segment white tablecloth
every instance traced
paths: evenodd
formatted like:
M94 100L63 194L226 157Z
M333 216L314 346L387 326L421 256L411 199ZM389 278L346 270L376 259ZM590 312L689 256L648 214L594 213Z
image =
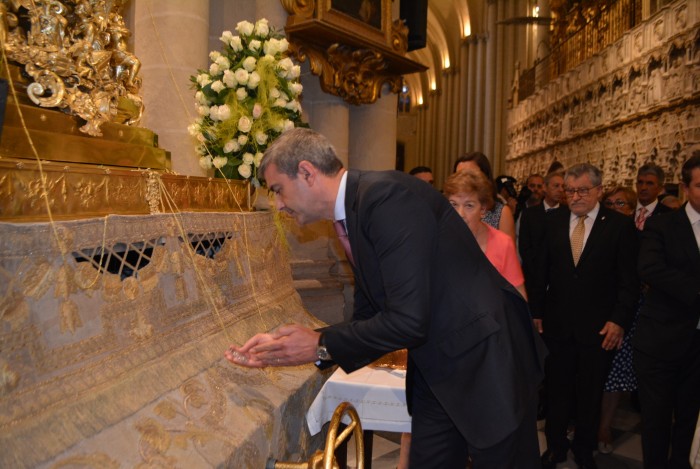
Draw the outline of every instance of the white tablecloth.
M348 375L339 368L334 373L326 382L309 409L306 416L309 429L312 435L320 432L323 425L330 420L334 411L339 404L346 401L351 403L358 412L363 430L374 430L396 432L410 432L411 417L407 413L405 390L405 370L393 370L381 368L365 367ZM348 418L344 423L350 423Z

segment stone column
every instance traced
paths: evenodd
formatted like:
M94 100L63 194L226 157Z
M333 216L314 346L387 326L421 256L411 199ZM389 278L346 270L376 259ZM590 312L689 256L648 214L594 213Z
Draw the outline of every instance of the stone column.
M395 169L396 151L397 95L389 92L385 87L380 98L373 104L357 106L353 106L350 110L349 166L354 169L373 170Z
M171 152L173 170L180 174L201 176L206 174L199 166L193 139L187 132L187 128L196 118L193 93L190 87L189 77L208 65L209 0L152 0L148 2L134 2L134 52L143 64L139 75L143 78L142 94L145 106L144 116L141 125L157 132L159 139L159 146Z

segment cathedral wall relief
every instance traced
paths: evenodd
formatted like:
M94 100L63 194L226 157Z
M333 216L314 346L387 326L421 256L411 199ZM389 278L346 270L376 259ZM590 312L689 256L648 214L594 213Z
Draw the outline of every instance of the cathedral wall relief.
M553 161L559 161L566 167L579 162L589 162L603 169L605 186L616 184L631 185L635 179L637 168L647 162L656 162L668 172L667 182L678 183L682 162L696 150L700 150L700 117L697 112L700 99L700 3L682 0L662 10L648 21L631 30L621 39L586 62L549 83L508 112L508 131L507 172L522 181L530 173L545 173Z

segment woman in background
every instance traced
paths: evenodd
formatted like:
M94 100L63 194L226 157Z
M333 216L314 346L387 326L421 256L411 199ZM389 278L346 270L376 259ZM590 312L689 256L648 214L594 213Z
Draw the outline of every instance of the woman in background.
M489 210L485 211L483 221L494 228L498 229L510 236L515 243L515 224L512 210L506 205L496 199L495 188L491 197L495 201ZM489 160L483 153L477 152L471 152L465 154L458 158L454 165L453 170L454 173L470 168L481 171L490 182L493 183L493 178L491 166Z
M637 390L637 380L632 364L632 355L633 351L631 341L637 322L637 313L629 329L625 333L622 344L613 358L611 368L604 386L601 404L601 413L598 434L598 448L600 453L607 454L613 452L611 426L613 418L623 393L628 392L633 392ZM629 217L633 217L637 203L637 195L635 191L627 187L618 186L603 194L603 204L607 207L617 211ZM643 293L640 299L640 305L643 298Z

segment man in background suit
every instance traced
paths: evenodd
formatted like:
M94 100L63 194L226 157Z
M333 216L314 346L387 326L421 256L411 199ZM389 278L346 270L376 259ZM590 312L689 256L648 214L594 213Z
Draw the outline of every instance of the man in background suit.
M309 129L296 128L282 134L265 153L260 169L270 190L276 194L277 208L291 215L301 224L329 218L345 224L356 283L353 320L328 327L319 332L297 325L282 326L271 333L255 335L241 347L233 346L224 355L235 364L257 367L295 365L317 361L338 363L347 373L357 370L390 351L408 348L407 399L412 416L411 468L464 468L470 455L475 468L533 468L540 465L536 431L536 387L542 376L540 340L534 332L525 300L499 275L484 256L466 224L440 193L415 177L394 171L378 172L345 171L327 139Z
M545 222L545 214L559 208L561 202L564 196L563 185L564 181L563 177L564 173L563 170L547 174L544 178L543 203L528 208L521 214L518 236L518 249L521 257L523 270L527 287L528 277L533 278L532 270L534 267L534 260L544 238Z
M572 448L578 468L596 468L592 453L597 446L597 434L601 395L613 351L621 346L624 330L631 322L638 297L639 287L636 275L637 238L632 220L599 204L602 178L599 169L588 164L579 164L570 168L565 174L565 189L569 207L553 211L546 217L544 242L537 256L534 277L528 286L533 317L544 338L550 353L546 363L546 385L548 404L545 428L548 450L542 455L542 467L551 469L566 459L569 444L566 435L571 412L575 408L575 433Z
M700 152L696 151L682 167L682 185L688 201L677 211L648 219L641 237L639 268L640 277L649 287L634 337L634 366L637 373L642 417L642 443L645 468L679 468L690 469L689 460L690 449L696 422L700 411ZM669 446L672 450L669 462Z
M646 220L651 216L669 212L673 209L659 202L658 198L664 189L665 173L661 167L652 163L647 163L639 168L637 175L637 179L636 184L638 200L634 217L636 226L639 231L643 230Z

